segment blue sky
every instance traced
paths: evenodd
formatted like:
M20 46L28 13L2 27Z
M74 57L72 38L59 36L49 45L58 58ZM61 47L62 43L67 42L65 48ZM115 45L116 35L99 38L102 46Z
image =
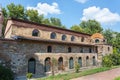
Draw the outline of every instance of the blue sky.
M4 7L9 4L12 3L19 4L23 5L26 9L34 9L38 10L39 14L44 14L46 18L47 17L55 17L60 18L63 24L66 25L67 28L69 28L73 25L75 24L79 24L82 20L95 19L101 23L103 28L106 29L110 28L111 29L114 31L120 32L120 26L119 28L120 22L120 8L119 10L120 4L120 0L0 0L0 5L1 3L3 8Z

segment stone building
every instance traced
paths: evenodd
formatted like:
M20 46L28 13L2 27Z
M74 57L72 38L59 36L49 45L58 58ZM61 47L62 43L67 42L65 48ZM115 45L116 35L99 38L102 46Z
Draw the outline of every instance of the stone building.
M52 59L54 58L57 62L55 69L56 69L56 73L64 70L65 71L69 71L74 69L75 62L77 62L80 64L81 68L92 66L96 66L100 64L101 64L101 60L103 55L112 53L112 46L107 44L105 39L102 34L98 33L91 35L83 33L72 31L73 30L64 29L56 27L43 24L40 24L32 22L12 18L7 20L7 23L4 35L4 38L1 38L0 41L0 63L5 66L10 66L14 73L19 76L24 75L28 72L32 73L36 75L41 75L51 73L51 69ZM3 18L2 16L2 12L0 10L0 34L1 34Z

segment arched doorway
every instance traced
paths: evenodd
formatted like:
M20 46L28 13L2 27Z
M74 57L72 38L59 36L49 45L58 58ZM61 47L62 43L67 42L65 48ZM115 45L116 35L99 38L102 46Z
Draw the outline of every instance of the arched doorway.
M28 61L28 73L32 73L35 74L36 62L36 61L34 58L30 58Z
M69 60L69 69L73 69L74 67L74 61L72 56Z
M51 58L47 57L44 62L45 62L45 72L51 71L50 70L51 68L50 59Z
M80 66L81 68L82 66L82 58L80 57L78 58L78 62Z
M93 66L97 65L96 64L95 56L93 56Z
M63 58L61 56L58 60L58 70L63 70Z
M86 67L89 66L89 57L87 55L86 60Z

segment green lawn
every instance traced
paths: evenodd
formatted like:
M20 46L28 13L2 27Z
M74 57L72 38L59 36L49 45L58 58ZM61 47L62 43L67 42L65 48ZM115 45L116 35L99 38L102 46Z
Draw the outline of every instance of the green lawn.
M87 70L77 73L71 73L63 74L59 74L55 76L51 76L43 78L36 79L39 80L68 80L79 77L87 75L94 74L100 72L106 71L111 69L119 67L119 66L115 67L107 68L109 67L103 67L92 69ZM117 80L119 80L118 78Z
M120 77L118 77L113 80L120 80Z

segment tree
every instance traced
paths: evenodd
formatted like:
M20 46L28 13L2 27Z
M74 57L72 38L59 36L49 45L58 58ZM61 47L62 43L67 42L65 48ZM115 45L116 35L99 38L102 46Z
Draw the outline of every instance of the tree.
M100 24L100 23L95 20L90 20L86 21L82 21L80 24L80 25L84 31L86 33L91 34L98 33L102 32L103 29L102 28Z
M102 65L106 67L108 67L120 65L120 54L117 53L113 54L107 55L103 57Z
M69 29L79 32L83 32L83 29L78 25L74 25Z
M2 38L4 35L5 27L7 20L7 12L5 8L2 8L2 10L4 18L2 30Z
M113 44L113 34L114 32L112 30L108 29L104 31L103 30L103 34L105 38L106 40L107 38L107 43L112 44Z
M60 19L52 17L50 19L51 25L56 26L62 26Z
M26 13L28 20L33 21L31 22L41 23L42 23L42 22L44 18L44 16L43 15L39 15L37 10L30 9L32 10L27 10Z
M57 60L54 58L52 58L51 63L52 75L54 76L55 75L55 71L57 64Z
M75 62L75 72L78 73L80 68L80 64L77 62Z
M24 7L23 6L19 4L20 5L14 5L16 4L12 3L8 5L7 6L8 11L7 14L8 16L6 17L11 17L19 19L23 19L24 17Z
M47 18L43 20L42 23L45 24L50 25L51 24L49 18Z
M62 28L66 28L63 24L62 26L61 20L58 18L51 17L50 20L50 25L55 26Z

